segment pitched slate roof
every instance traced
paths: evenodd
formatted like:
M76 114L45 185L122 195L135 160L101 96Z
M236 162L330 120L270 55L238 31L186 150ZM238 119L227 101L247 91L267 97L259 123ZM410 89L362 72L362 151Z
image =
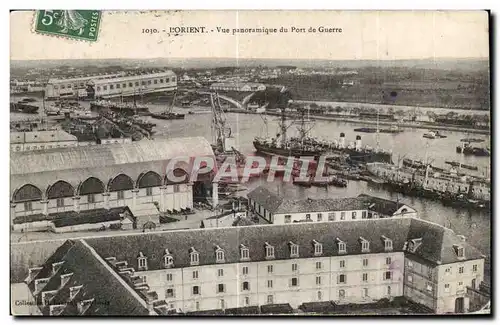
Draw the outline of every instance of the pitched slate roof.
M264 186L260 186L255 189L247 194L248 199L258 202L262 206L267 210L272 212L278 209L284 199L283 197L276 194Z
M28 286L40 302L43 292L55 290L55 294L48 304L53 305L63 305L60 315L81 315L77 306L79 302L94 299L89 307L85 310L84 315L114 315L118 316L129 315L149 315L148 309L136 298L98 258L86 244L83 240L76 241L68 240L41 266L42 270L33 278L28 280ZM35 279L51 278L41 291L35 292ZM70 287L83 286L74 298L70 300ZM61 287L61 278L63 274L71 274L68 281ZM53 274L52 263L63 262L57 272ZM50 306L39 306L44 315L49 315Z
M276 194L264 186L260 186L247 194L248 198L257 202L272 214L299 213L316 212L339 211L370 210L385 215L393 215L397 210L406 204L400 203L385 199L363 194L352 198L338 198L316 199L312 198L294 199L290 199Z
M443 227L423 220L410 218L388 218L386 219L370 219L362 221L345 221L322 223L311 223L280 225L272 225L186 230L166 232L135 234L110 237L94 237L85 240L104 258L111 257L127 261L132 267L137 268L137 257L140 252L147 257L149 270L162 269L163 256L166 248L173 255L175 267L190 267L190 247L199 252L199 265L215 264L215 246L220 246L225 252L225 263L239 263L240 251L240 243L248 247L251 261L265 261L265 242L275 247L275 259L290 259L289 241L299 245L300 258L314 257L313 240L323 244L323 256L339 256L336 238L346 243L348 255L362 254L359 237L363 237L370 242L370 253L383 253L385 248L382 235L392 240L394 251L403 251L406 241L424 236L422 245L414 254L431 263L448 263L459 260L452 253L454 248L442 246L460 242L464 247L467 260L481 258L481 254L468 243L460 241L459 237L449 230L445 232ZM448 236L443 241L443 234Z
M398 211L402 207L407 205L403 203L372 196L364 194L360 194L357 198L363 201L367 207L369 207L370 211L373 211L383 215L392 215Z

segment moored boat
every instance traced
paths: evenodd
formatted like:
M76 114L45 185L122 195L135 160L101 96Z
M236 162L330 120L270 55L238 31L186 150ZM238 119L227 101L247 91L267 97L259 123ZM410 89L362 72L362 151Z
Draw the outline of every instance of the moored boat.
M151 117L156 119L169 120L174 120L183 119L185 118L185 114L176 113L170 112L162 112L160 113L151 113Z
M465 169L474 170L478 170L478 167L476 166L463 164L455 161L445 161L445 163L450 165L454 167L465 168Z

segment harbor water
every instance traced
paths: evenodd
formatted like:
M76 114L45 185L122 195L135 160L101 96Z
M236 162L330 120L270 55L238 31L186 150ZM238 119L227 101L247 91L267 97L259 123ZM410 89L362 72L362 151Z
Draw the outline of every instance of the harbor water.
M380 133L377 140L377 134L354 132L360 125L346 122L318 120L310 123L310 135L326 140L338 140L340 133L345 133L347 144L354 143L356 135L361 135L363 148L366 144L373 148L379 144L380 149L392 151L394 164L405 158L429 161L434 166L449 169L445 161L454 161L478 167L478 171L463 170L472 175L490 176L490 157L465 156L456 152L456 146L461 145L460 139L471 137L485 139L483 143L475 143L474 146L490 146L489 136L448 131L439 131L447 138L435 139L423 138L423 134L429 131L422 129L404 129L403 133L391 134ZM489 257L491 232L490 227L491 213L482 211L443 206L440 202L422 198L406 197L401 194L391 193L376 184L369 184L364 181L349 181L347 188L304 188L288 184L273 183L269 185L290 197L302 198L307 197L321 198L332 197L352 197L363 193L407 203L419 212L419 217L445 226L464 236ZM275 136L278 128L278 118L264 115L227 113L227 124L232 130L232 134L236 139L238 150L245 154L254 154L254 149L252 142L255 136ZM157 124L154 137L163 138L202 136L212 142L211 114L186 114L194 108L186 109L175 107L174 111L186 113L184 120L159 120L148 117L142 117L146 120ZM40 118L42 108L39 115L11 113L11 120ZM246 184L248 191L265 182L265 179L258 179ZM161 112L167 105L150 105L152 112ZM288 130L289 136L297 135L297 129L293 124ZM82 102L82 106L87 106L89 102Z
M490 253L490 212L456 208L444 206L439 202L423 198L406 197L401 194L391 193L376 184L370 184L364 181L349 181L347 188L305 188L290 184L273 183L269 185L277 191L281 191L289 197L303 198L308 196L316 198L337 197L352 197L363 193L406 203L419 211L419 217L445 226L464 236L486 255ZM397 162L398 158L423 159L427 156L434 166L450 169L449 165L445 164L446 160L456 161L471 165L479 166L479 171L465 171L470 174L479 175L489 174L490 162L490 157L484 157L466 156L456 153L456 146L461 144L460 139L468 137L467 133L439 131L448 138L436 139L427 139L422 136L428 130L416 129L405 129L403 133L393 134L379 134L380 149L393 151L393 162ZM231 127L240 151L245 154L254 154L254 148L252 142L255 136L271 136L276 133L278 122L276 118L266 117L258 115L230 113L227 117L227 122ZM185 120L178 120L166 121L149 119L157 124L155 138L165 137L202 136L210 140L212 139L210 116L186 115ZM377 142L377 134L357 133L352 130L360 125L336 121L315 121L310 135L329 140L336 140L343 131L346 135L346 143L355 142L355 135L361 135L363 144L375 147ZM250 190L265 182L266 178L253 180L245 186ZM474 138L483 138L485 142L476 145L489 146L489 140L487 136L475 134ZM296 132L295 126L291 126L289 130L290 136Z

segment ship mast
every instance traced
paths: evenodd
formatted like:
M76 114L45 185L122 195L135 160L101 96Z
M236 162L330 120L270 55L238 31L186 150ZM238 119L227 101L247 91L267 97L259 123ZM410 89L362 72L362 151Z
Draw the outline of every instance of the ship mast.
M280 135L283 146L285 146L287 139L287 131L286 118L285 113L283 108L281 111L281 116L279 124Z
M173 109L175 103L177 91L175 91L174 94L172 101L170 105L165 111L165 113L171 113Z

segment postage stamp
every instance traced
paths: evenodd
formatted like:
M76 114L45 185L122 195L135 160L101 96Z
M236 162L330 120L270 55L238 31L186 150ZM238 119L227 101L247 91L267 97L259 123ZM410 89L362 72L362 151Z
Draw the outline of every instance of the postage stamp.
M36 33L55 35L63 37L89 41L97 41L101 19L101 12L97 10L38 10L36 13L35 28Z

